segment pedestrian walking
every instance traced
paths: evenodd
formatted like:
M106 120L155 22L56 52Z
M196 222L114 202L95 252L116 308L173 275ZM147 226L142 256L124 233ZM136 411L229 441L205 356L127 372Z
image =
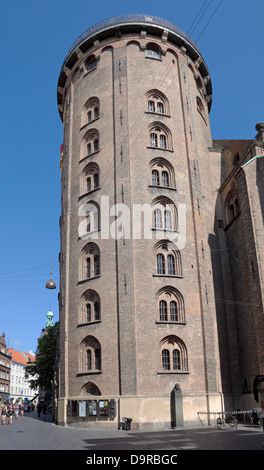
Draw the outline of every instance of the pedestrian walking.
M40 403L38 403L37 410L37 416L39 420L40 418L41 410L42 408Z
M44 401L42 409L43 413L43 420L45 421L47 413L47 405Z
M5 404L2 409L1 418L2 416L2 425L6 424L5 423L6 418L7 414L7 407Z
M15 419L19 418L18 417L19 409L19 405L17 401L14 406L14 409Z
M24 411L24 406L25 405L21 404L20 409L21 414L23 417Z
M8 420L8 424L12 425L10 424L12 424L12 420L14 412L13 407L11 404L7 412Z

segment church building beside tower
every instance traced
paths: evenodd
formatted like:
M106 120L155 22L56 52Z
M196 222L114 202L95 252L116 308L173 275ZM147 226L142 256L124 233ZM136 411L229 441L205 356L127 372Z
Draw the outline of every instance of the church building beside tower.
M264 374L263 323L264 262L263 212L264 203L264 123L256 124L257 135L250 140L212 140L210 126L210 112L212 101L212 86L210 74L201 52L191 38L168 21L148 15L126 15L105 20L91 27L76 40L64 60L58 80L57 99L59 112L63 125L63 146L61 154L60 283L59 305L60 315L57 416L58 425L72 425L80 421L88 427L119 428L123 417L132 419L132 429L181 427L199 423L197 412L205 412L209 423L210 413L232 408L251 409L256 406L252 392L254 378ZM264 404L264 393L260 382L258 389L259 405Z

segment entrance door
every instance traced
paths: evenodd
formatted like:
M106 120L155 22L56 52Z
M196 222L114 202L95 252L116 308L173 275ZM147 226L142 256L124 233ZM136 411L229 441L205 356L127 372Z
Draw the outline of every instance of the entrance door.
M174 428L178 427L182 427L184 426L183 413L183 407L182 392L179 384L175 384L175 385L171 393L171 427Z

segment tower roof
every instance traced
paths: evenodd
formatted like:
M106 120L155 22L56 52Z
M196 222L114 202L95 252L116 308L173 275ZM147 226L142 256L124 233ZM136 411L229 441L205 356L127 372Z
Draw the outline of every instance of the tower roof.
M51 310L50 309L47 313L46 318L46 327L51 326L53 326L53 314Z
M154 16L141 14L130 14L110 18L97 23L86 30L72 45L63 63L60 73L58 82L57 101L61 119L62 117L62 112L61 108L63 95L63 90L67 80L68 73L79 60L79 56L86 52L89 48L93 46L95 41L102 41L110 37L120 37L124 34L135 33L139 34L143 31L152 36L155 36L161 39L165 34L168 42L174 44L179 48L184 48L188 56L195 62L197 62L202 77L206 77L206 87L208 95L212 95L212 87L209 72L205 62L199 49L193 40L176 26L172 23L166 20Z

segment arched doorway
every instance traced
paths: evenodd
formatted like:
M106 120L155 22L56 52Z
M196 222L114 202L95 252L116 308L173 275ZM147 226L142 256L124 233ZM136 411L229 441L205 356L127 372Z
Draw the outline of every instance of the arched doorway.
M183 405L182 392L179 384L177 383L176 383L171 393L171 428L182 427L184 426L183 413Z
M92 382L87 382L82 388L82 395L88 395L101 396L101 392L97 385Z

